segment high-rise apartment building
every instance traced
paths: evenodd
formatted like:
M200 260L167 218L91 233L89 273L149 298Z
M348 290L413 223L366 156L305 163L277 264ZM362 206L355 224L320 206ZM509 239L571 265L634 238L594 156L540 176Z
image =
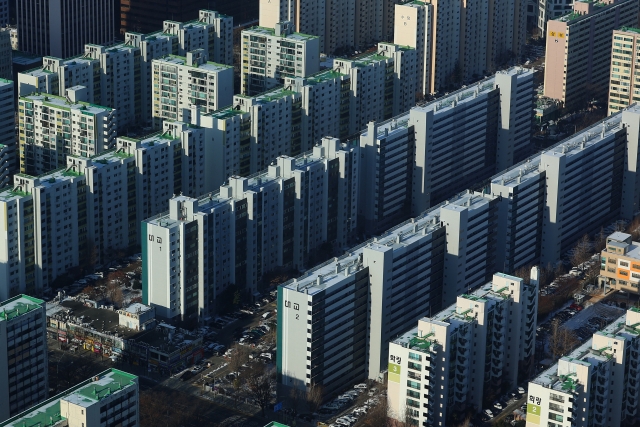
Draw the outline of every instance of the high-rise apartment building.
M12 52L11 39L10 35L11 33L9 28L0 28L0 79L6 79L11 80L13 79L12 70ZM0 1L0 27L2 26L2 13L3 6Z
M35 406L28 408L4 422L0 422L0 427L18 427L28 425L60 425L94 427L98 427L102 425L117 425L135 427L140 426L138 377L134 375L115 369L111 368Z
M570 13L573 9L574 0L539 0L538 7L537 26L540 34L545 34L547 23L550 20L556 19L562 16Z
M167 210L167 200L174 194L184 193L199 196L209 188L204 178L204 132L198 127L181 123L165 122L164 132L141 140L123 137L118 139L117 148L89 158L68 154L65 167L37 177L21 174L15 175L13 186L0 192L0 221L7 226L1 231L0 260L0 291L11 295L22 292L37 293L70 268L80 265L87 266L100 262L116 249L132 249L140 243L140 220Z
M191 108L197 106L203 112L211 112L231 105L233 96L233 67L208 61L206 52L201 48L187 53L185 57L170 55L152 61L153 77L153 116L156 127L160 127L162 120L166 119L174 121L189 121Z
M66 155L76 155L90 157L115 147L116 131L116 114L113 109L83 102L75 102L75 88L69 88L66 98L50 95L32 95L19 98L18 108L20 161L20 172L31 175L40 175L66 165ZM86 92L86 88L80 86L77 91Z
M479 0L460 2L452 2L435 0L429 2L415 1L403 2L395 6L395 20L394 43L414 47L417 51L419 65L417 70L420 91L425 94L434 93L452 85L458 86L464 82L476 80L489 73L495 72L497 65L508 63L510 59L519 57L522 53L526 35L526 0Z
M592 338L569 354L559 359L557 363L545 371L528 384L527 409L527 427L533 427L545 425L586 427L593 425L621 426L627 421L634 425L638 412L639 403L637 397L640 384L640 371L638 367L640 344L640 311L636 308L631 308L625 314L603 329L594 333Z
M462 410L466 407L476 409L495 400L503 389L513 389L529 372L534 365L538 280L536 268L527 284L523 279L499 273L493 275L492 280L473 293L458 295L456 303L433 315L420 319L417 326L405 332L399 337L391 341L389 346L387 399L389 403L390 417L402 422L409 416L415 425L434 426L451 425L450 417L453 412Z
M611 54L610 74L608 100L608 114L610 115L625 108L631 104L640 101L640 90L631 85L640 80L640 73L635 71L634 64L640 57L636 49L640 49L640 28L624 27L622 28L613 30L613 43Z
M278 268L302 268L314 252L325 242L337 247L347 247L356 229L357 183L358 158L354 149L340 144L337 139L326 139L310 153L293 158L282 156L264 172L248 178L234 176L216 192L197 199L181 196L170 199L170 212L150 218L143 222L143 265L156 267L143 269L143 285L145 301L154 306L160 316L171 318L178 316L184 318L206 316L215 311L216 298L232 284L255 291L257 284L265 274Z
M14 91L13 81L0 78L0 188L10 184L12 175L16 172L17 166L17 157L15 125L15 114Z
M291 21L277 22L274 28L256 27L242 31L241 50L241 93L247 95L254 95L268 90L282 84L285 77L307 77L319 71L320 47L318 37L294 32Z
M585 107L587 101L597 99L606 102L612 60L618 61L618 55L621 61L628 59L628 49L617 47L612 53L612 31L623 26L638 26L639 2L632 0L606 0L602 2L595 2L583 0L575 0L573 12L547 22L544 86L544 96L559 100L569 109ZM626 55L619 55L615 50L623 50Z
M88 43L101 44L109 44L116 40L114 28L114 2L107 0L101 0L93 1L83 0L72 7L63 1L59 0L50 1L43 5L33 0L19 0L15 2L16 12L16 23L18 30L21 50L40 56L53 56L61 58L65 58L83 53L84 45Z
M205 49L210 60L232 66L232 23L226 21L223 27L215 11L200 10L198 20L184 23L172 21L165 21L161 30L148 34L126 33L124 42L113 46L85 45L84 56L65 59L46 57L42 60L44 66L18 74L18 88L19 96L26 96L38 91L54 95L65 95L68 89L75 86L83 86L87 88L81 101L108 106L116 110L119 130L133 125L137 126L150 124L152 119L152 103L153 87L152 60L168 55L186 56L187 52L198 49Z
M45 302L41 300L25 295L15 294L10 298L0 303L0 370L0 399L3 403L0 407L0 419L4 420L17 414L45 400L48 394L48 360L46 328Z

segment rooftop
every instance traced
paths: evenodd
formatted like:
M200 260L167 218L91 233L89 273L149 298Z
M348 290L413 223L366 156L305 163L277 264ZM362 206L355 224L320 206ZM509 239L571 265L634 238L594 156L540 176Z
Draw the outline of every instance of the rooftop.
M9 321L27 313L43 307L44 301L27 295L21 294L0 303L0 321Z
M76 386L45 401L5 421L0 423L0 427L47 426L66 419L61 414L60 401L64 400L81 406L88 407L113 394L136 387L137 377L122 371L112 368L84 381Z
M108 334L118 334L118 336L125 339L132 337L139 332L119 325L119 314L114 310L106 308L96 308L85 305L79 300L69 298L56 305L48 304L47 311L48 315L70 323L79 325L97 332Z
M256 26L242 31L245 33L250 33L258 35L269 36L275 36L275 29L264 27ZM287 35L281 36L276 36L279 38L285 38L289 40L298 41L307 41L313 39L318 39L317 36L300 33L295 32Z
M40 101L45 105L55 108L62 109L69 111L74 110L81 110L83 114L98 114L107 111L112 111L111 108L84 102L70 102L64 97L47 94L45 95L31 95L20 97L20 101Z
M167 354L171 354L184 348L193 342L198 340L202 340L201 336L191 334L184 330L160 322L154 329L142 331L131 337L137 344L145 344L161 353ZM169 340L169 331L172 337Z
M190 67L205 71L214 72L220 71L233 68L233 66L226 65L208 61L201 64L189 65L187 63L187 58L185 57L174 55L165 55L152 61Z

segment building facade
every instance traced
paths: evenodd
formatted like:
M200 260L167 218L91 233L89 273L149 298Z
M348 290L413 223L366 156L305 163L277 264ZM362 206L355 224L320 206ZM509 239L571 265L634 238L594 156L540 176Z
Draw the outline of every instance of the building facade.
M266 91L282 84L285 77L307 77L319 71L320 50L319 37L294 32L293 25L290 21L283 21L270 28L262 27L255 27L242 31L241 54L241 93L245 95L255 95Z
M15 107L13 81L0 78L0 188L10 184L13 175L17 170L17 153L15 115Z
M143 297L145 302L156 307L158 315L167 318L181 317L201 319L214 313L218 297L232 285L255 292L264 275L277 269L301 268L309 262L309 258L325 244L338 248L347 247L356 229L358 156L355 148L340 144L338 140L326 139L311 152L294 158L281 156L266 171L247 178L232 176L219 192L211 193L198 199L181 196L170 198L169 212L144 220L142 242L144 267L152 264L154 268L143 268Z
M21 50L35 55L44 56L48 55L63 58L74 56L82 53L85 44L90 43L99 44L103 43L107 44L115 41L114 20L115 15L114 3L106 0L96 1L83 1L72 7L60 0L52 1L43 6L32 0L20 0L15 3L16 24L18 29Z
M598 3L576 0L571 13L547 22L544 91L544 96L561 101L565 108L583 108L592 99L606 100L610 75L609 70L613 58L625 60L625 56L612 51L612 30L625 26L634 26L638 24L638 3L632 0L609 0ZM628 50L616 48L616 50Z
M10 38L11 30L8 28L0 28L0 78L11 80L13 79L12 66L12 53L11 36ZM0 12L0 27L3 27L2 20L3 12ZM5 9L2 3L0 3L0 10ZM8 12L8 2L6 8Z
M139 426L139 398L138 377L116 369L111 368L37 405L25 410L9 419L0 423L1 427L16 427L26 425L61 423L68 425L84 425L88 427L97 427L105 423L108 425Z
M113 109L83 102L76 102L72 93L73 88L68 91L66 98L49 95L32 95L20 98L18 102L20 165L20 173L32 175L40 175L65 166L67 156L72 155L88 157L97 155L104 151L115 147L117 120Z
M20 413L34 405L44 401L48 394L48 358L46 334L46 321L44 301L25 295L17 295L0 303L1 312L0 317L0 398L4 403L0 407L0 418L4 420Z
M181 121L189 122L190 114L192 107L197 107L203 112L214 111L231 105L233 96L233 67L208 61L206 52L201 48L187 53L185 58L171 55L152 60L153 78L153 115L155 127L161 127L162 120Z
M456 303L431 316L420 319L417 328L410 329L389 344L387 397L392 418L403 422L408 416L416 425L433 426L449 426L451 413L469 408L477 410L496 399L503 389L513 389L522 378L527 378L534 361L538 283L537 268L527 284L523 279L499 273L494 274L492 280L475 292L458 296Z
M592 338L569 354L560 358L558 362L529 383L527 405L527 427L544 425L584 427L597 424L618 426L626 422L634 423L637 416L639 403L637 398L640 375L638 368L640 337L638 326L640 322L640 313L637 308L632 308L624 315L600 331L595 332Z
M631 87L632 82L640 81L640 75L637 74L633 66L636 61L638 48L640 44L640 29L628 27L630 28L615 29L613 32L613 39L612 43L609 87L608 100L608 114L610 115L625 108L631 104L640 100L640 94L637 89Z
M638 288L640 278L640 243L632 241L632 236L628 234L620 232L616 232L607 237L606 242L606 247L601 253L601 266L598 281L605 293L611 290L619 290L624 292L639 293Z

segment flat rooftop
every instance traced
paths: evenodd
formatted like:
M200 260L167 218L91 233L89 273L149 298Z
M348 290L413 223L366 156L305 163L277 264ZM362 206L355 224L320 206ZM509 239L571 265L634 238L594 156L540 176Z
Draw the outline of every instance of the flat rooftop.
M169 354L182 349L202 337L190 334L185 331L163 323L161 323L153 329L139 332L130 338L138 344L145 344L150 347L156 349L160 352L165 354ZM167 330L171 330L173 334L173 338L169 341L167 339L168 335Z
M42 308L44 301L27 295L21 294L0 303L0 321L9 321L30 312Z
M153 62L156 62L188 67L200 70L207 72L216 72L234 68L231 66L208 61L204 63L195 65L188 65L186 57L179 56L175 55L167 55L160 58L153 59Z
M113 334L117 333L119 337L130 338L139 332L119 325L119 315L116 311L105 308L97 308L86 306L80 301L69 298L59 303L59 309L56 309L54 304L48 307L48 312L57 315L71 316L73 318L64 321L82 326L88 329L92 329L99 333Z
M80 111L84 114L88 114L93 115L102 113L106 111L112 111L112 108L102 106L85 102L78 102L72 103L68 102L66 98L54 95L47 94L45 95L29 95L18 98L21 101L39 101L48 106L51 107L68 111L75 110Z
M112 368L84 381L76 386L45 401L5 421L0 423L0 427L7 427L44 426L53 425L60 421L66 420L61 414L60 402L64 400L85 407L89 407L108 396L137 387L137 376Z
M318 36L311 35L300 33L295 32L284 36L276 36L280 39L284 39L296 41L307 41L313 39L318 39ZM248 33L265 36L272 36L276 37L275 33L275 29L257 26L245 30L243 30L243 33Z

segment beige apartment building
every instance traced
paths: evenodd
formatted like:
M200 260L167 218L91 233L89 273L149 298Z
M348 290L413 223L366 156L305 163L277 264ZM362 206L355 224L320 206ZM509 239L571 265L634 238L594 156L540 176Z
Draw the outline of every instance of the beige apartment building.
M618 27L638 25L638 0L605 0L598 2L583 0L575 0L573 12L547 22L546 57L546 64L544 84L544 96L559 100L567 109L582 107L590 99L606 99L612 43L612 31Z
M606 247L601 253L601 272L598 280L600 286L604 288L605 292L612 290L618 290L629 292L638 293L638 288L640 281L640 242L634 242L630 234L620 232L616 232L607 237L607 242Z
M640 49L640 29L631 27L625 27L613 31L613 44L611 54L610 79L609 84L608 111L608 115L613 114L625 108L632 103L640 101L640 71L633 66L640 54L636 49Z

